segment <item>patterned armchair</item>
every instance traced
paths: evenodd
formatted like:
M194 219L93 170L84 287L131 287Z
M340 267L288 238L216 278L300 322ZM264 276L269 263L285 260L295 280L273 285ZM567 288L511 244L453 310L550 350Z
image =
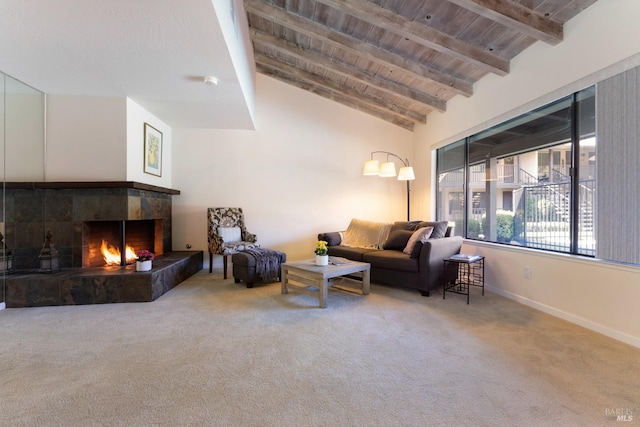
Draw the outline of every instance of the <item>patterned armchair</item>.
M208 235L209 257L209 273L212 273L213 255L223 255L224 279L227 279L227 274L228 256L245 249L258 247L256 235L248 232L245 226L243 212L241 208L208 208Z

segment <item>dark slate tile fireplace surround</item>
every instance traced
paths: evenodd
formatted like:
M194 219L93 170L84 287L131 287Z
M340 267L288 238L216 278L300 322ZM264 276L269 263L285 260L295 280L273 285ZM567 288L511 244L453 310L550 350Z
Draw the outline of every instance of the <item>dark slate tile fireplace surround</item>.
M22 182L18 183L6 183L4 205L5 243L14 256L15 273L6 277L5 300L7 307L152 301L203 268L203 252L171 252L171 222L172 196L181 194L176 190L133 182ZM105 238L115 247L124 248L124 243L132 245L136 250L145 249L153 251L157 257L151 272L135 272L135 264L106 266L99 251L100 242ZM39 274L39 257L47 231L52 231L54 247L58 250L61 271L53 274Z

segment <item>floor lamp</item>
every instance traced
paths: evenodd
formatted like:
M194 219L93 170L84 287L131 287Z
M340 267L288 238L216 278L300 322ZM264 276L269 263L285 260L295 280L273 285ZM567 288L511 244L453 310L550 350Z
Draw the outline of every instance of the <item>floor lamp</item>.
M364 165L363 175L369 176L392 177L397 175L397 179L401 181L406 181L407 191L407 221L410 221L410 181L415 179L413 168L409 164L408 160L404 159L395 154L385 151L375 151L371 153L371 159L366 161ZM396 174L395 162L389 160L390 156L397 158L403 165ZM373 159L375 154L381 154L386 155L386 162L382 163Z

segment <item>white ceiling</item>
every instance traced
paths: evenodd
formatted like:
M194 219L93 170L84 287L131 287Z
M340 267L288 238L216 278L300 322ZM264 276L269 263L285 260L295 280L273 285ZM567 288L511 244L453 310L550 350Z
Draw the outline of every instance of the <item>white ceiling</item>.
M1 0L0 5L0 70L25 83L48 94L129 97L170 126L191 128L252 129L253 123L213 5L212 0ZM218 86L206 86L202 78L208 74L219 78Z

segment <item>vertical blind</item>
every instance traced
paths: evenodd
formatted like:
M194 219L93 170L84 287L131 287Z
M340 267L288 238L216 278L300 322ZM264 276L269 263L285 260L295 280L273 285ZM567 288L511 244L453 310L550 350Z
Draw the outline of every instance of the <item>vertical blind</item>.
M597 171L598 192L597 197L597 258L627 263L640 264L640 145L639 141L640 129L640 70L636 68L597 83L597 138L598 142Z

